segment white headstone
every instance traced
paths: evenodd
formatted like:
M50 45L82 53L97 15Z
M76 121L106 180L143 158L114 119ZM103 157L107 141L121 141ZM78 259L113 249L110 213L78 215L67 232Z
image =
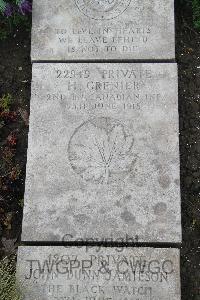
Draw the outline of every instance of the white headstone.
M45 61L98 60L118 60L133 59L137 60L170 59L175 59L174 7L174 0L167 0L163 1L157 0L59 0L55 1L49 0L33 0L33 13L32 46L32 61Z
M178 110L177 89L177 64L34 64L33 69L33 76L28 153L25 201L22 241L69 241L82 240L134 242L160 242L179 243L181 239L180 193L179 180Z
M72 247L68 248L52 247L20 247L18 255L18 264L17 277L24 300L180 300L180 282L179 259L179 250L174 249L134 248L110 248L83 248Z

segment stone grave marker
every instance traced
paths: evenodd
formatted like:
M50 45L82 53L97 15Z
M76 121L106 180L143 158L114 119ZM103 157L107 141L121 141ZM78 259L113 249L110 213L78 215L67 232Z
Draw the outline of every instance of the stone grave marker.
M101 248L94 247L85 248L69 247L69 248L50 246L52 247L19 247L17 278L20 285L24 300L102 300L180 300L180 287L179 250L175 249L135 248Z
M157 0L60 0L56 1L48 0L33 0L33 7L32 51L32 61L56 61L91 60L157 60L162 59L175 60L175 55L174 11L174 0L168 0L163 1Z
M163 62L175 60L174 7L172 0L33 0L32 56L33 66L33 73L27 167L24 214L22 233L22 242L31 242L33 246L19 246L17 270L17 280L24 300L180 300L180 253L179 249L163 248L122 247L130 243L150 243L157 247L164 243L177 244L181 243L181 228L179 166L177 64ZM73 246L52 246L53 242L62 243L73 242ZM99 246L104 242L114 242L107 248ZM37 246L39 242L44 243L49 242L49 246ZM146 61L146 63L127 63L129 61ZM85 248L77 242L88 244ZM89 242L100 245L93 247Z
M22 241L89 241L150 242L181 243L180 193L179 182L178 111L177 88L177 65L164 63L160 64L122 64L56 63L52 64L34 64L32 90L25 201Z

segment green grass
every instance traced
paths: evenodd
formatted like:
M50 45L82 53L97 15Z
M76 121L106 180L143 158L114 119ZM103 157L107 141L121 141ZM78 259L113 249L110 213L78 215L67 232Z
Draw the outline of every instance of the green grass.
M3 95L1 99L0 97L0 109L2 109L4 111L9 111L12 100L12 96L9 94L5 95Z
M200 30L200 0L192 0L193 16L194 23L194 27L199 30Z
M15 257L11 258L13 259L8 258L4 258L4 259L0 261L0 300L22 300L22 297L19 292L16 285L15 272Z

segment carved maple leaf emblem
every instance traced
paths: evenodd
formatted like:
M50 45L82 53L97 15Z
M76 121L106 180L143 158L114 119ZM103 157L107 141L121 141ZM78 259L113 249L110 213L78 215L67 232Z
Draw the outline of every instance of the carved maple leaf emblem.
M130 172L135 161L135 157L133 153L133 148L134 140L132 136L127 134L125 130L124 125L117 121L110 118L99 118L97 119L86 122L76 129L69 143L69 159L73 169L77 173L86 181L92 181L98 183L103 183L107 184L122 178Z

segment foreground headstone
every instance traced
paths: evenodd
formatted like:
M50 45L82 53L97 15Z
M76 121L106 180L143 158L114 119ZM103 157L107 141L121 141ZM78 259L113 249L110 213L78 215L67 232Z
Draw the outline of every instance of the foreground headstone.
M177 64L34 64L33 69L33 76L30 123L25 201L22 241L68 241L83 240L131 242L167 242L172 243L181 241L180 194L179 181L178 113L177 88Z
M68 248L60 247L30 247L19 247L17 278L21 286L21 290L25 300L104 300L180 300L180 291L179 250L174 249L134 248L87 248L82 248L72 247Z
M56 60L62 61L71 60L96 60L100 59L109 60L122 59L120 60L131 59L147 60L154 59L175 59L175 53L174 14L174 0L167 0L163 1L159 0L60 0L56 1L48 0L34 0L33 11L32 50L32 60L37 61L41 60L45 61Z

